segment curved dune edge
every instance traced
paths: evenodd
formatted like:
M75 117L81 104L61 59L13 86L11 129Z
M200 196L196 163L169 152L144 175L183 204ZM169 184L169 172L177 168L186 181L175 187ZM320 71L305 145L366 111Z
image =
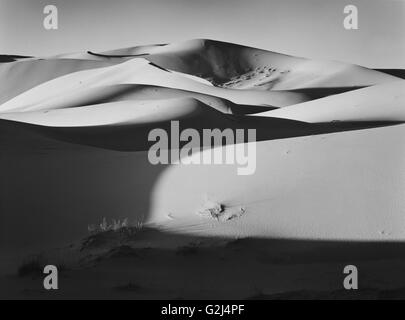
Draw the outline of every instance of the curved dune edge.
M55 96L41 103L36 107L31 107L27 110L23 110L14 108L4 112L3 114L13 112L17 113L25 112L46 111L84 107L91 105L97 105L113 102L132 101L135 105L139 101L190 98L194 98L206 104L215 109L224 113L245 114L249 114L271 110L277 108L273 106L251 105L236 104L226 99L215 96L197 92L152 85L134 84L118 84L114 85L104 85L95 87L78 89L75 93Z
M405 110L404 106L405 100L405 80L399 80L393 82L374 86L331 96L305 103L298 104L281 109L261 113L260 116L267 117L265 116L282 118L313 123L317 122L346 121L405 121Z

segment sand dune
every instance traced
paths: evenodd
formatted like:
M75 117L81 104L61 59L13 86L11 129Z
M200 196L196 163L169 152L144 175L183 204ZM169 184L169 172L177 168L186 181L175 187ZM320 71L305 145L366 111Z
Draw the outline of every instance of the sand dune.
M173 231L177 229L186 234L209 235L213 236L224 235L231 237L253 237L327 239L400 240L405 238L405 230L403 222L403 212L405 201L401 194L404 187L404 164L405 150L401 147L405 141L404 135L405 125L332 134L261 142L257 143L257 172L251 176L235 176L235 167L231 165L217 165L209 166L185 165L171 166L159 177L152 194L153 207L149 217L150 221L161 223ZM197 213L207 200L223 205L225 209L234 212L243 209L243 214L238 218L223 223L202 217ZM199 181L194 184L183 184L179 181Z
M257 146L257 172L250 176L236 176L236 165L153 165L148 161L147 152L120 152L63 143L55 136L45 136L39 128L24 127L20 124L0 122L0 145L7 153L0 157L1 167L6 167L0 185L2 193L8 196L2 204L2 217L7 223L1 225L2 245L36 244L43 247L74 239L86 233L87 224L99 222L100 217L117 218L127 217L133 222L153 222L168 232L199 236L240 238L249 237L319 239L401 240L405 237L402 220L405 204L402 197L403 183L404 133L404 125L259 142ZM228 221L220 221L197 214L207 200L223 205L227 214L243 212L240 216ZM115 137L110 132L98 138L99 143L107 144ZM133 140L137 137L124 131L114 138ZM18 228L24 232L24 242L13 228ZM19 172L25 174L23 179L13 179ZM25 209L35 213L23 218ZM78 135L85 143L86 136L80 131ZM26 195L23 202L19 201L22 193ZM52 223L52 229L42 222ZM45 194L47 201L39 201ZM41 180L41 188L36 186Z
M98 100L87 96L104 96L105 100L100 102L110 102L103 92L97 92L92 88L103 85L138 84L160 86L206 94L229 100L236 104L251 105L265 105L273 107L282 107L365 86L393 81L398 78L388 74L344 63L311 60L223 42L208 40L192 40L181 43L134 47L99 53L75 53L39 59L31 58L0 65L0 78L4 84L0 90L1 112L54 108L58 105L62 108L93 104L92 100ZM112 95L116 96L114 88L103 88ZM164 74L160 67L172 71L170 75ZM155 64L147 66L142 58ZM212 87L211 83L228 89ZM73 83L80 84L74 88L69 86ZM242 95L239 89L244 89ZM73 89L79 93L72 93ZM64 83L64 88L59 84Z
M292 104L306 99L304 94L285 92L259 92L252 90L241 91L214 87L170 71L163 70L150 64L147 60L137 58L113 66L82 71L72 73L41 84L0 105L0 112L30 111L72 107L91 103L92 97L105 96L104 86L121 84L138 84L160 86L205 94L229 100L238 104L251 105L274 106L278 107ZM113 88L110 95L116 95ZM94 88L99 87L99 92Z
M298 104L281 109L267 112L260 114L266 116L283 118L314 123L315 122L348 121L405 121L405 110L404 106L405 100L405 80L399 80L394 82L370 87L327 97L305 103Z
M183 126L200 130L207 128L256 129L259 145L260 179L249 177L240 185L229 174L229 167L212 167L205 173L207 177L212 174L240 188L251 183L252 190L261 189L266 193L268 189L268 163L276 162L271 167L281 171L286 170L281 156L266 153L275 146L282 148L291 143L296 149L308 139L319 145L319 149L301 155L301 159L309 158L312 154L326 152L336 158L332 146L325 147L319 135L330 133L337 142L350 146L350 137L363 137L367 142L369 138L364 132L384 136L395 129L384 128L361 132L356 130L403 122L405 117L402 107L404 99L404 81L380 72L344 63L315 61L222 42L206 40L194 40L181 43L128 48L100 53L84 53L61 55L42 60L28 59L1 65L0 74L4 79L11 79L3 91L0 113L1 125L8 126L9 121L28 124L20 126L26 130L47 138L115 150L146 151L148 147L147 132L156 127L168 128L171 120L181 120ZM232 79L256 70L260 74L261 67L270 72L264 90L257 88L257 77L245 77L237 84ZM190 175L196 175L208 193L221 194L219 190L209 188L211 179L205 180L197 175L207 170L203 167L191 169ZM232 188L223 185L224 190L229 190L229 197L241 197ZM160 220L164 214L151 212L150 221ZM198 194L190 194L183 203L193 200ZM302 169L297 158L293 164ZM33 76L22 77L27 71ZM186 166L181 172L190 170ZM285 174L293 180L293 175ZM274 181L281 181L279 176ZM185 212L192 212L190 207ZM161 197L166 197L163 191Z
M236 298L257 297L253 282L265 279L273 297L277 288L286 288L284 284L265 277L270 270L291 280L287 287L292 291L302 289L302 278L308 285L319 276L313 271L310 278L302 262L321 268L326 274L348 259L398 258L403 247L381 246L377 253L372 244L388 241L392 244L405 239L403 212L405 208L404 187L405 81L398 70L378 71L346 63L312 60L213 40L192 40L180 43L142 46L102 52L80 52L40 58L2 56L0 66L0 196L0 250L7 259L0 269L17 270L16 261L30 251L50 253L52 248L73 243L59 251L64 255L71 254L78 262L65 280L68 294L89 284L90 292L80 292L83 296L108 295L96 276L107 273L109 290L118 286L112 281L141 278L147 294L156 297L186 293L188 297L202 297L188 284L197 281L207 294L212 292L215 286L201 278L208 260L213 283L221 283L220 297L234 293ZM221 146L222 141L203 143L191 153L182 154L174 163L152 164L148 156L151 145L147 134L158 127L169 132L173 120L180 122L180 129L195 129L199 135L205 129L256 130L256 143L239 143L238 148L254 147L255 171L250 175L237 175L240 163L204 164L186 164L214 150L233 151L236 145ZM100 229L96 235L88 236L88 225L99 223L104 216L110 220L128 218L129 224L122 232ZM161 275L170 292L157 291L154 271ZM187 142L183 141L176 146L166 146L174 152ZM342 248L341 241L349 241L349 253ZM132 285L121 285L119 290L133 289ZM237 283L239 296L234 291L230 283ZM0 279L19 284L13 277ZM279 264L296 263L288 268ZM169 269L173 277L165 277ZM286 270L293 270L291 278Z

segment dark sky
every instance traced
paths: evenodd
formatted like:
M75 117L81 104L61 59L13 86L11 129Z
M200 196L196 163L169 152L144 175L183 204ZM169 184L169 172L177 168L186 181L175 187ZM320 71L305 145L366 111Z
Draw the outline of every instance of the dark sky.
M0 53L38 55L47 55L66 52L92 50L102 50L146 44L180 41L195 38L209 38L239 43L294 55L316 58L346 61L372 67L405 68L405 0L112 0L0 0ZM48 4L55 4L59 11L59 29L51 31L43 29L43 7ZM359 29L347 31L343 27L343 7L348 4L355 4L359 10Z

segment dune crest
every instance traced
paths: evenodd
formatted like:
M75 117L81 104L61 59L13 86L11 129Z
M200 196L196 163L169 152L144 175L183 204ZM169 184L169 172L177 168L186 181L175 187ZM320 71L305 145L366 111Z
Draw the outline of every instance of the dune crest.
M326 61L320 61L297 57L231 43L205 39L196 39L178 43L143 47L143 46L103 52L103 55L113 57L119 55L129 56L134 55L141 55L146 59L168 69L190 74L209 80L214 84L231 88L254 88L260 90L287 90L307 88L350 86L364 86L387 82L395 79L396 77L381 72L342 62Z

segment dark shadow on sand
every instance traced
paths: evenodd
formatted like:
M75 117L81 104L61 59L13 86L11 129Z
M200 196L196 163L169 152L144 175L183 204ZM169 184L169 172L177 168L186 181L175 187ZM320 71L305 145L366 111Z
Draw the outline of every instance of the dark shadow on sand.
M326 123L309 123L287 119L270 117L229 115L212 109L209 112L179 119L180 127L179 131L189 128L195 128L203 137L203 129L218 129L222 131L229 128L236 132L237 128L245 130L245 141L247 141L247 129L256 129L256 141L262 141L341 132L358 130L396 125L403 123L402 121L334 121ZM120 151L147 151L155 142L148 141L148 136L151 130L158 128L164 129L169 135L170 140L171 125L168 121L142 125L138 124L134 125L129 124L83 127L47 127L4 120L0 120L0 129L23 130L28 136L30 132L34 132L45 137L75 144L92 146L105 149ZM210 146L215 146L213 141ZM182 142L180 146L188 142Z
M73 287L74 291L60 290L58 298L73 298L79 294L83 298L100 298L99 281L103 278L103 289L110 299L218 299L228 298L237 299L394 299L405 298L405 274L403 270L405 263L404 251L405 243L396 242L338 241L288 239L244 238L234 239L190 236L159 231L148 226L126 238L122 238L122 233L111 231L91 236L83 241L79 250L83 255L82 260L89 262L78 269L66 269L64 279L64 287ZM359 273L359 290L346 291L343 287L343 268L348 265L356 265ZM32 275L15 278L15 282L23 283L26 288L32 287ZM173 247L163 249L157 242Z
M31 56L13 55L0 55L0 63L4 63L13 62L19 60L19 59L32 58Z
M374 69L374 70L388 74L394 76L404 79L405 79L405 69Z
M361 89L367 87L365 86L352 86L348 87L319 87L309 88L293 89L288 91L290 92L294 92L304 94L308 99L309 100L313 100L318 99L332 95L339 94L355 90Z

